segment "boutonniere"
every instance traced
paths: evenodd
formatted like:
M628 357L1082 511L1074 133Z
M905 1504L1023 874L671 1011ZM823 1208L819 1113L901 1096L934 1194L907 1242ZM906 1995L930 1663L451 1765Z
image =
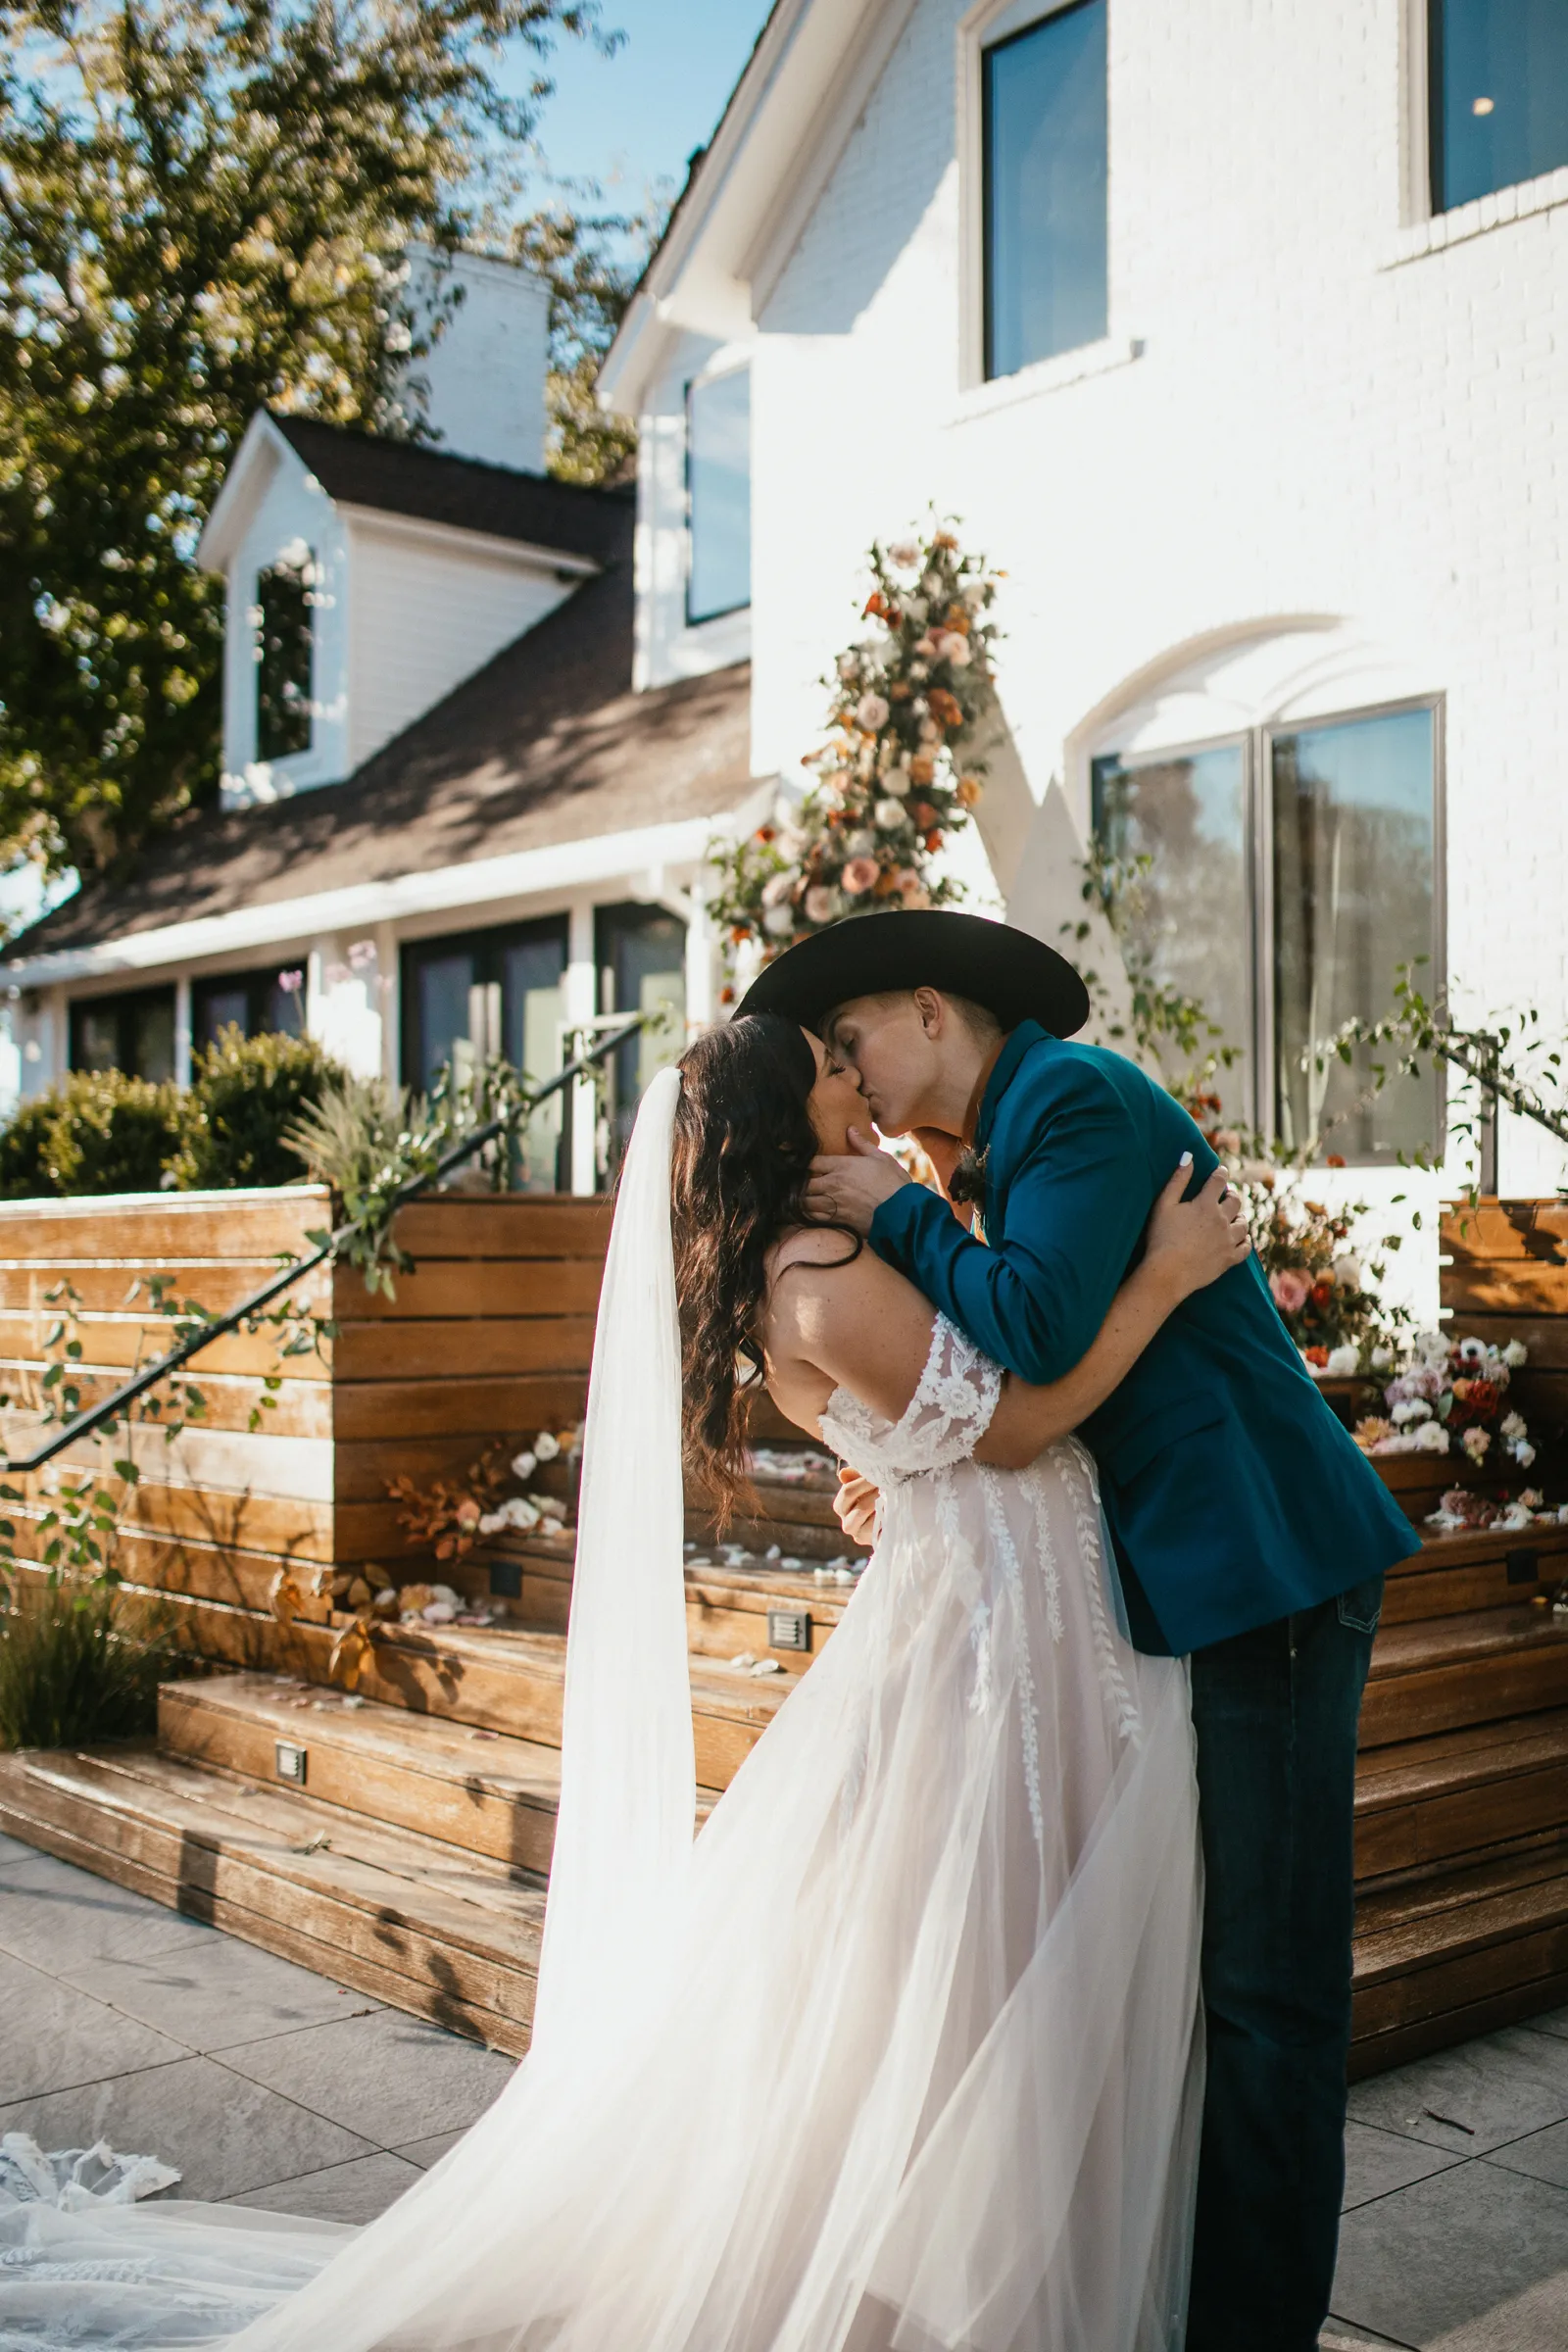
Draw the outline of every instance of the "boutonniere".
M959 1153L948 1183L949 1198L956 1202L983 1202L987 1178L988 1151L976 1151L972 1145L966 1145Z

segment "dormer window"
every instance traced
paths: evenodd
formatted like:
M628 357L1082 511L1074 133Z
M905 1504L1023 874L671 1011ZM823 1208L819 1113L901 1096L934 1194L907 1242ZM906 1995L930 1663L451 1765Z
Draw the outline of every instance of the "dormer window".
M690 556L687 602L687 622L694 625L748 607L751 601L750 370L741 368L691 384L687 398Z
M256 720L257 758L266 763L311 750L313 737L314 563L309 549L292 550L257 577L257 702Z

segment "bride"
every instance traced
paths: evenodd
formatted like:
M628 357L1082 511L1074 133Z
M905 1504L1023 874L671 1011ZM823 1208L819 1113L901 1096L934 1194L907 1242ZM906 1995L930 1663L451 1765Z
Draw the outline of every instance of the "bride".
M1190 1204L1178 1167L1092 1350L1066 1380L1033 1391L1004 1377L854 1236L807 1224L802 1201L813 1153L841 1152L867 1114L856 1083L805 1030L763 1014L708 1033L647 1090L620 1183L595 1350L566 1680L562 1800L531 2052L492 2110L379 2221L361 2230L200 2204L20 2203L0 2215L0 2352L230 2344L235 2352L1149 2352L1180 2345L1200 2079L1197 1809L1184 1666L1135 1654L1116 1627L1092 1460L1069 1433L1119 1381L1176 1303L1245 1256L1245 1233L1215 1180ZM682 1570L682 1448L724 1505L744 1483L747 1359L786 1412L882 1489L878 1543L838 1629L693 1842L695 1787Z

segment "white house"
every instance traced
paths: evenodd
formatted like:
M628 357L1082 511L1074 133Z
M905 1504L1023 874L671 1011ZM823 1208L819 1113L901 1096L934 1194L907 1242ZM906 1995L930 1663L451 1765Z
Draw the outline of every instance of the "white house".
M864 547L939 509L1004 571L1004 737L979 821L1013 916L1051 937L1078 907L1078 856L1096 828L1154 860L1148 941L1166 973L1202 996L1240 1050L1232 1115L1298 1137L1322 1124L1369 1197L1404 1188L1398 1152L1443 1138L1442 1102L1425 1083L1367 1102L1358 1077L1303 1072L1301 1047L1348 1014L1385 1006L1396 963L1419 956L1477 1019L1533 1002L1558 1026L1568 1005L1557 898L1568 870L1563 636L1568 590L1568 11L1443 0L779 0L610 354L601 396L641 419L632 605L626 503L492 466L259 419L203 543L232 584L228 809L178 834L121 902L74 901L11 950L34 1075L61 1065L99 997L163 988L174 1063L224 973L305 970L307 1017L358 1057L420 1073L423 1036L512 1034L506 980L470 935L539 920L574 1019L664 980L607 981L610 906L661 909L693 1018L710 1006L713 960L690 888L709 824L797 766L821 721L820 677L852 628ZM1503 1184L1539 1190L1561 1171L1537 1132L1503 1122ZM455 342L436 348L448 388L482 379ZM311 741L296 740L308 643Z
M422 369L433 445L377 438L284 415L254 417L203 534L199 559L227 582L222 808L190 815L151 848L128 882L87 886L10 945L11 1023L28 1092L71 1065L187 1077L192 1052L232 1020L246 1030L309 1028L354 1068L424 1085L447 1057L499 1049L537 1076L559 1067L566 1039L615 1011L666 1004L698 1020L713 1010L706 916L693 888L713 827L753 797L744 643L724 662L642 694L634 691L633 492L569 486L543 474L547 300L538 281L509 265L465 259L463 302ZM592 1191L613 1147L584 1087L566 1119L555 1105L532 1139L531 1181ZM677 1038L619 1055L611 1121L623 1127L646 1070Z
M1403 1190L1397 1151L1441 1138L1440 1104L1424 1085L1361 1103L1358 1078L1302 1072L1301 1046L1348 1014L1383 1010L1396 962L1419 956L1476 1016L1534 1002L1559 1026L1568 1004L1558 902L1568 876L1568 802L1556 779L1568 715L1568 10L1449 0L779 0L609 359L602 397L642 416L639 676L653 686L735 656L738 624L685 599L686 484L716 413L752 418L753 769L787 769L817 723L820 673L843 641L861 551L938 508L1006 573L1002 692L1009 739L979 821L1013 915L1049 936L1077 908L1077 850L1096 826L1154 858L1150 939L1165 972L1203 997L1245 1056L1229 1092L1233 1116L1300 1137L1325 1118L1360 1191ZM1501 1176L1516 1191L1551 1184L1560 1166L1537 1131L1503 1122Z

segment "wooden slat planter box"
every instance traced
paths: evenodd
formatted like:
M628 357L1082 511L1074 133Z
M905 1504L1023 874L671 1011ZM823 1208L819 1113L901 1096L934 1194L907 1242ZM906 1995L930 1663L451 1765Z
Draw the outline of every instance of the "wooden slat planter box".
M281 1362L271 1334L221 1339L190 1370L208 1410L171 1445L150 1425L130 1433L141 1483L126 1493L118 1563L130 1587L174 1597L196 1647L232 1663L294 1662L267 1602L277 1568L288 1563L307 1592L300 1618L325 1628L332 1571L371 1564L385 1572L416 1565L385 1485L402 1472L419 1481L463 1470L489 1445L581 1417L609 1220L609 1203L564 1197L446 1195L412 1204L400 1215L396 1239L417 1261L391 1300L369 1294L354 1269L318 1270L292 1294L302 1309L336 1322L337 1336ZM80 1295L77 1384L90 1402L172 1344L172 1327L147 1305L147 1277L171 1275L176 1294L219 1311L239 1301L331 1220L332 1201L320 1187L0 1204L0 1383L9 1394L7 1447L21 1454L35 1442L46 1335L60 1311L45 1296L64 1280ZM14 1510L20 1554L36 1558L50 1473L21 1481L27 1499ZM122 1437L101 1449L89 1442L63 1457L66 1474L127 1450ZM247 1426L274 1370L282 1381L254 1433Z

